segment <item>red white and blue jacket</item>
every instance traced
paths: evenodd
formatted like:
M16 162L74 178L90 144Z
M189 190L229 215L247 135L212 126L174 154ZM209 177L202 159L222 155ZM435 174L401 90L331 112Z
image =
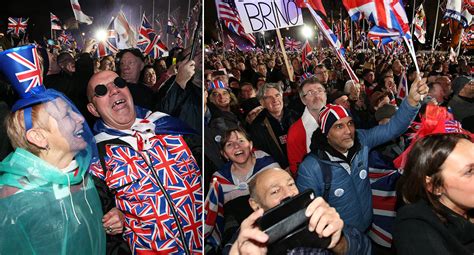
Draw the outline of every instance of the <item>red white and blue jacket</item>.
M116 207L125 214L125 230L123 235L129 244L133 254L185 254L185 249L189 249L191 254L202 253L202 217L203 209L202 204L201 173L196 161L180 133L183 126L176 126L178 120L165 114L157 112L153 114L137 107L137 119L131 130L116 130L109 127L101 121L96 123L94 130L98 133L95 137L98 143L106 141L104 159L107 169L105 173L98 158L91 166L91 173L104 181L115 196Z

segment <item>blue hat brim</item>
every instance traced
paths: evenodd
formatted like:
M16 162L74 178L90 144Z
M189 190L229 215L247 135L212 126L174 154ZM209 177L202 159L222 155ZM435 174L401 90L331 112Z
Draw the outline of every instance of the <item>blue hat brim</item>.
M31 97L19 99L19 100L15 102L11 109L12 112L32 106L38 104L51 101L59 97L64 97L61 93L56 91L52 89L48 89L41 93L32 95Z

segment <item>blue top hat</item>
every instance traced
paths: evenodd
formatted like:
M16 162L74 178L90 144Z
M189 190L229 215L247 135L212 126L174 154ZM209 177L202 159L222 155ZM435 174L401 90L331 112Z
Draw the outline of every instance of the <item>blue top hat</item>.
M50 101L58 97L57 92L53 92L45 88L42 81L42 73L40 60L35 45L28 45L10 49L0 52L0 70L6 77L12 86L18 94L20 98L12 107L12 112L40 103Z

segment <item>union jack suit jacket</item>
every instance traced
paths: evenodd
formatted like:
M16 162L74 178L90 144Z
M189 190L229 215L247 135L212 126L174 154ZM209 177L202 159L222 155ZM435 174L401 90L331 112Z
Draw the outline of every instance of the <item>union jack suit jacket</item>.
M91 174L105 181L111 192L115 194L116 207L125 214L125 230L123 236L128 242L133 254L184 254L186 245L192 254L202 253L202 205L201 174L198 165L181 135L156 134L144 140L131 134L120 134L116 130L110 129L99 121L95 126L95 130L100 132L96 136L97 143L119 139L123 144L106 144L104 161L108 171L104 172L99 159L93 163L90 170ZM146 150L139 146L140 142L148 144ZM184 239L181 233L181 229L184 234ZM186 240L185 246L182 240Z

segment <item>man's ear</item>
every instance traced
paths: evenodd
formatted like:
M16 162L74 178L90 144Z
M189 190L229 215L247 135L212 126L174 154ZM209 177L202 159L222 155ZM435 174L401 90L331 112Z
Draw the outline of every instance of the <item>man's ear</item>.
M248 201L249 201L249 204L251 208L255 211L256 211L262 207L259 204L254 198L250 197Z
M88 103L87 106L88 111L94 116L100 118L100 114L98 112L96 108L93 104L94 103Z
M37 128L32 128L26 132L26 138L28 142L35 145L40 148L45 148L48 146L48 142L44 133L44 130Z
M252 153L253 147L253 143L251 140L249 143L250 150Z

